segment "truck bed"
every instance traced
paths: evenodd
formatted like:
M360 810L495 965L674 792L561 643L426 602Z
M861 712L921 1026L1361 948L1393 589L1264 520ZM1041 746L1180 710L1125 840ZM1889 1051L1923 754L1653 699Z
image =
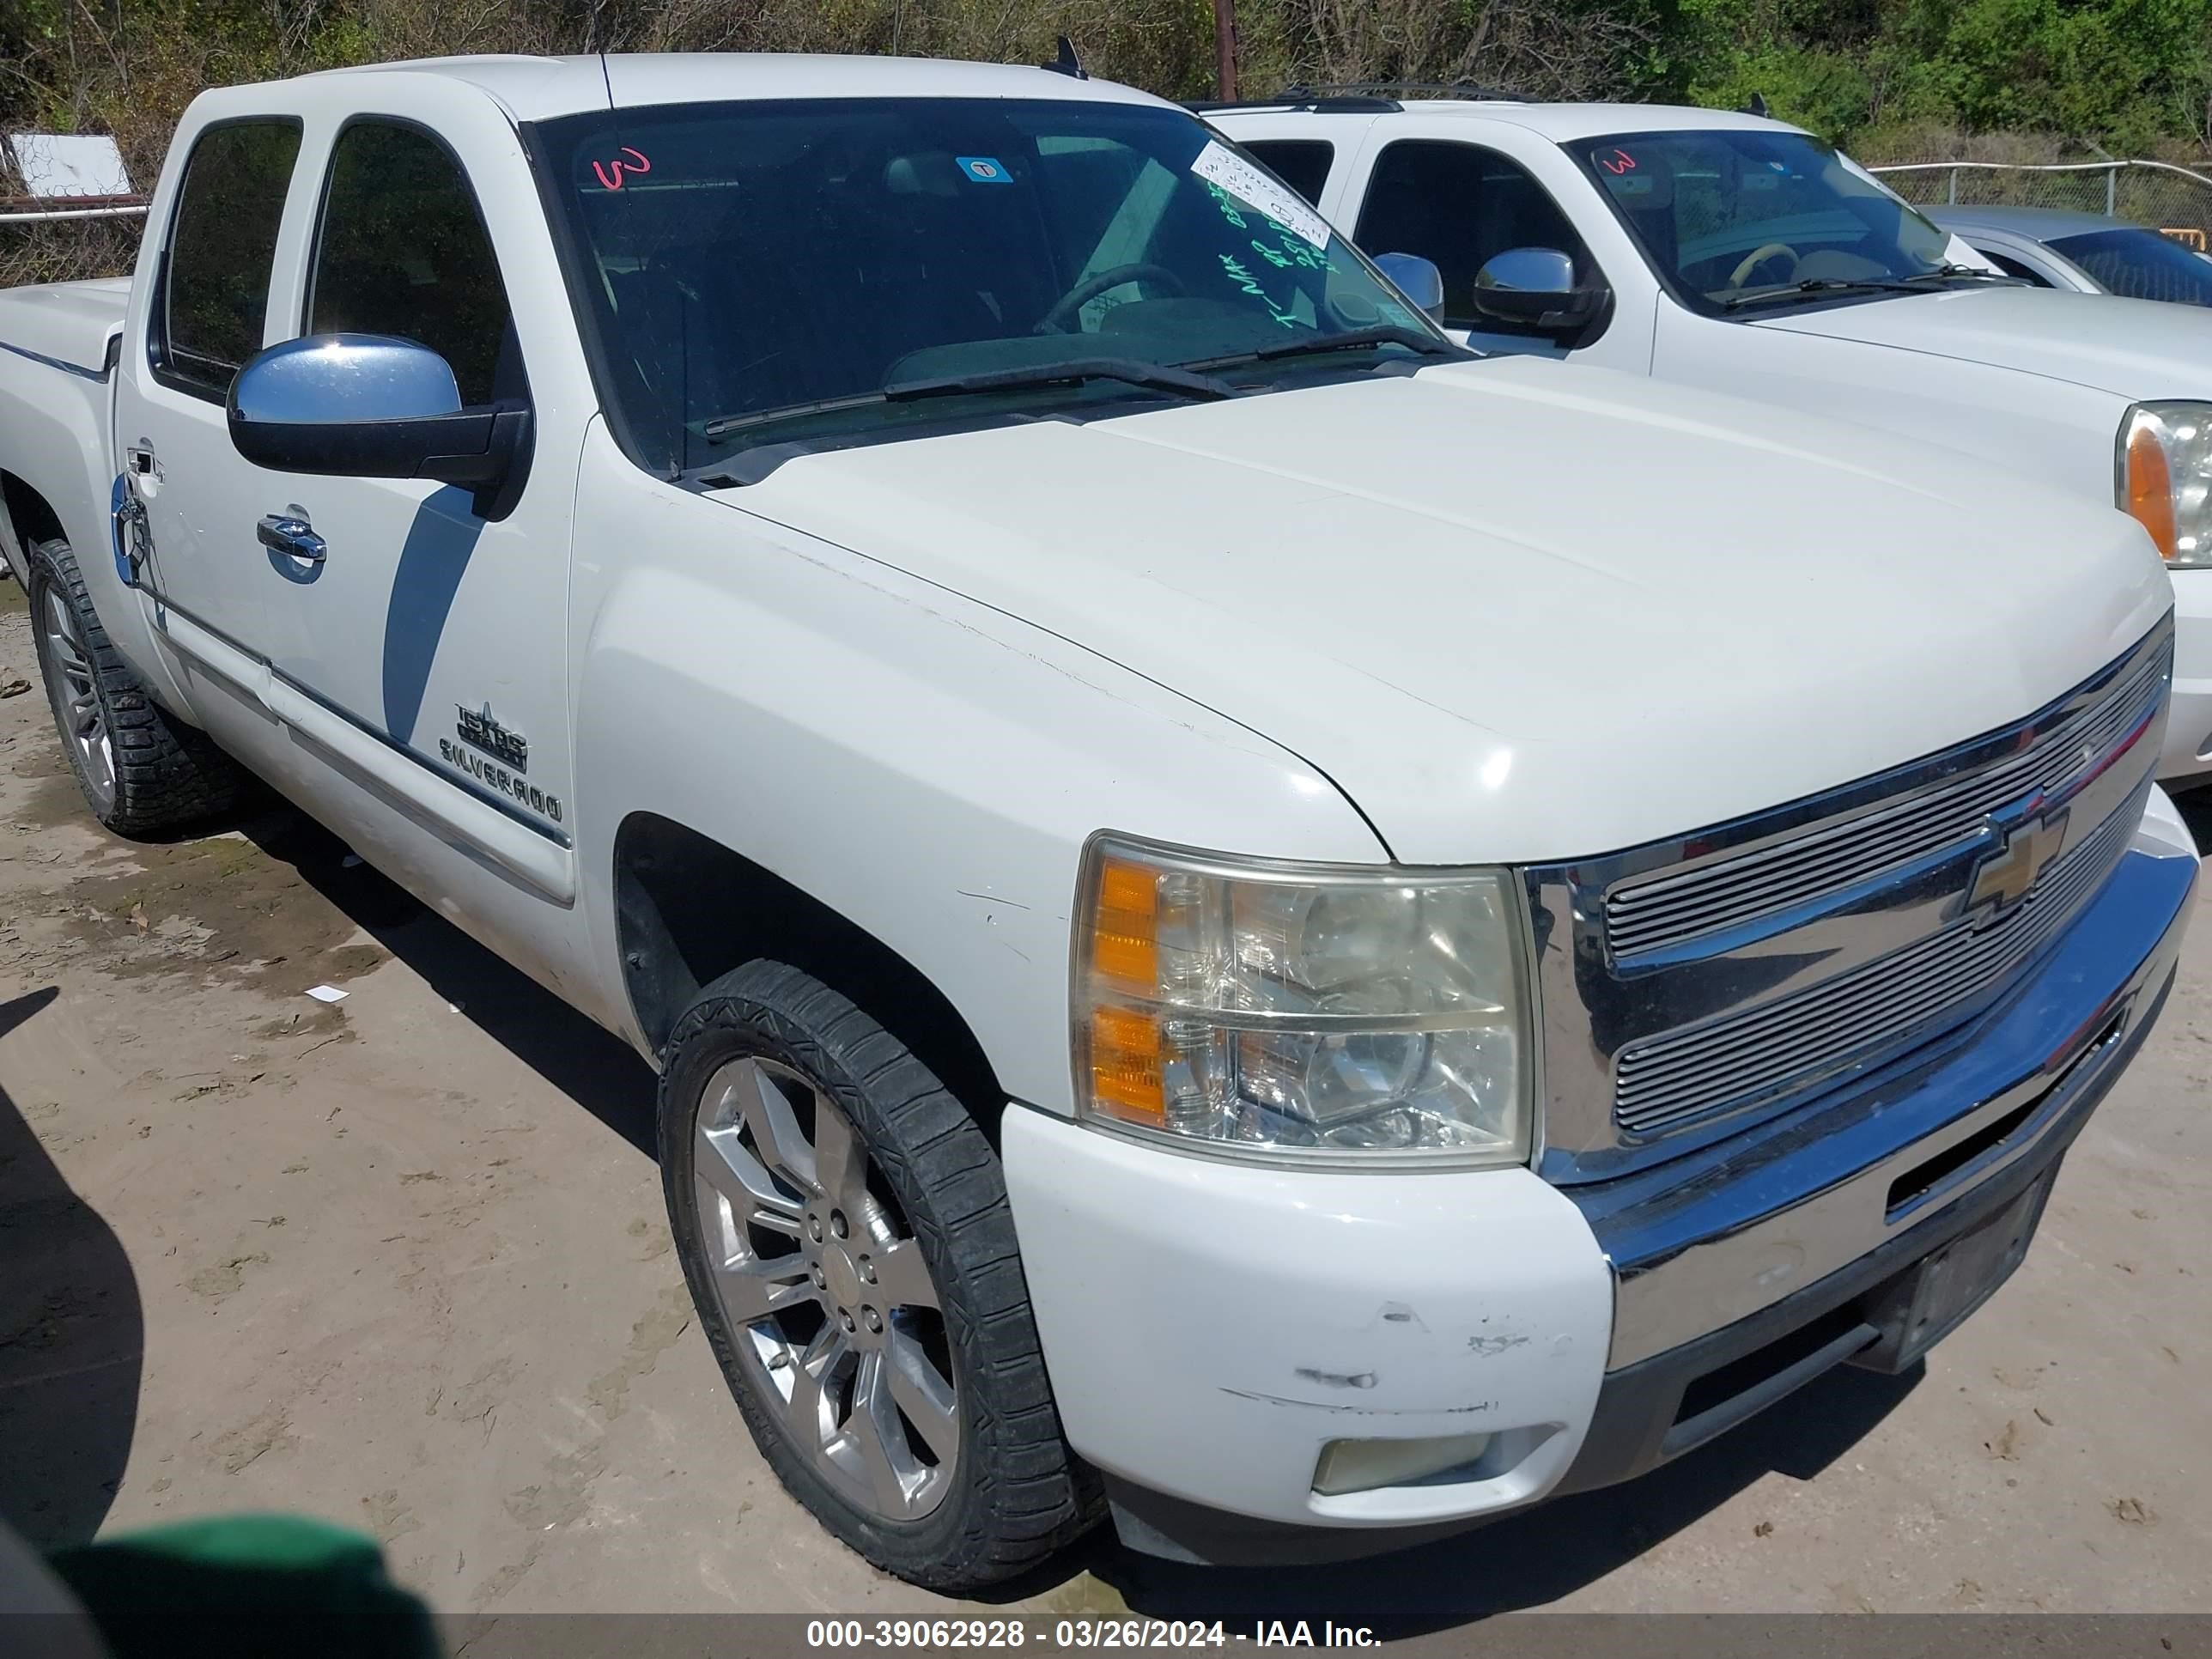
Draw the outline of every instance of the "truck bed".
M0 467L10 512L0 515L0 550L20 580L27 579L21 539L52 532L47 515L78 548L101 550L107 545L106 520L112 482L110 352L120 337L131 290L129 279L112 278L0 289Z
M0 343L13 352L96 376L104 374L110 341L120 336L131 289L129 278L118 277L0 289Z

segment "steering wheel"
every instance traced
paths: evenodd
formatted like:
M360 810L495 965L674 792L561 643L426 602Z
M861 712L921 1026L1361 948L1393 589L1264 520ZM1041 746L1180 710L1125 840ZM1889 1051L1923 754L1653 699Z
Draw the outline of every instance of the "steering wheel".
M1788 245L1775 242L1763 245L1753 251L1733 270L1728 283L1729 288L1740 289L1755 269L1766 259L1785 255L1790 261L1790 272L1778 280L1787 282L1795 273L1801 260L1796 250Z
M1037 323L1033 331L1039 335L1067 331L1068 325L1085 305L1103 293L1127 283L1141 281L1165 287L1179 296L1188 292L1185 284L1176 272L1155 263L1133 263L1111 267L1083 279L1056 301Z

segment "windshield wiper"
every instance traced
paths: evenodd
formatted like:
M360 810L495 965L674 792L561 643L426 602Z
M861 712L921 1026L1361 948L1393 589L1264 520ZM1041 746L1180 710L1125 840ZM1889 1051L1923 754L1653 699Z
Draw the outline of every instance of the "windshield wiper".
M2002 272L1947 262L1931 270L1901 280L1916 284L1941 280L1969 280L2017 284L2022 280Z
M1863 279L1814 278L1773 288L1763 289L1735 295L1719 301L1723 309L1731 311L1749 306L1793 301L1799 299L1826 295L1855 292L1922 292L1916 279Z
M1218 369L1260 362L1395 344L1423 355L1457 359L1470 358L1477 355L1414 326L1381 324L1334 334L1293 340L1243 352L1194 361L1182 366L1195 370Z
M709 441L771 423L893 403L996 390L1050 386L1107 380L1206 400L1218 400L1237 395L1233 388L1218 380L1187 368L1131 358L1100 356L890 383L877 391L787 405L719 418L707 422L702 432Z
M1753 305L1790 301L1801 297L1848 292L1924 292L1926 284L1943 281L1966 279L2014 284L2017 280L2003 274L1955 264L1947 264L1907 277L1859 279L1816 278L1734 295L1719 302L1726 311Z

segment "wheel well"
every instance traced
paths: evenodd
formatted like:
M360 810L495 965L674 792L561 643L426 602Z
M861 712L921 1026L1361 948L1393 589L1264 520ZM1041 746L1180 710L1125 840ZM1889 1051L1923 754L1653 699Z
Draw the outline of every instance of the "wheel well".
M981 1046L953 1005L920 969L866 930L756 862L672 820L648 812L626 818L615 843L615 897L624 977L634 1008L655 1053L664 1050L671 1027L705 984L749 961L764 958L791 963L844 994L907 1045L968 1108L995 1146L1006 1099Z
M0 471L0 510L3 510L19 551L27 558L28 548L35 542L64 538L63 526L46 498L33 486L12 472Z

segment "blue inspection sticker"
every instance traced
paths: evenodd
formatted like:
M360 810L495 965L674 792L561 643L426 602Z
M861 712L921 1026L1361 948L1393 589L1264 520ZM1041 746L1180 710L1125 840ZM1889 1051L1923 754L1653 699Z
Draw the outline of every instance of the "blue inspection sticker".
M1012 183L1011 174L1000 161L993 157L974 156L955 157L956 163L970 182L997 185Z

